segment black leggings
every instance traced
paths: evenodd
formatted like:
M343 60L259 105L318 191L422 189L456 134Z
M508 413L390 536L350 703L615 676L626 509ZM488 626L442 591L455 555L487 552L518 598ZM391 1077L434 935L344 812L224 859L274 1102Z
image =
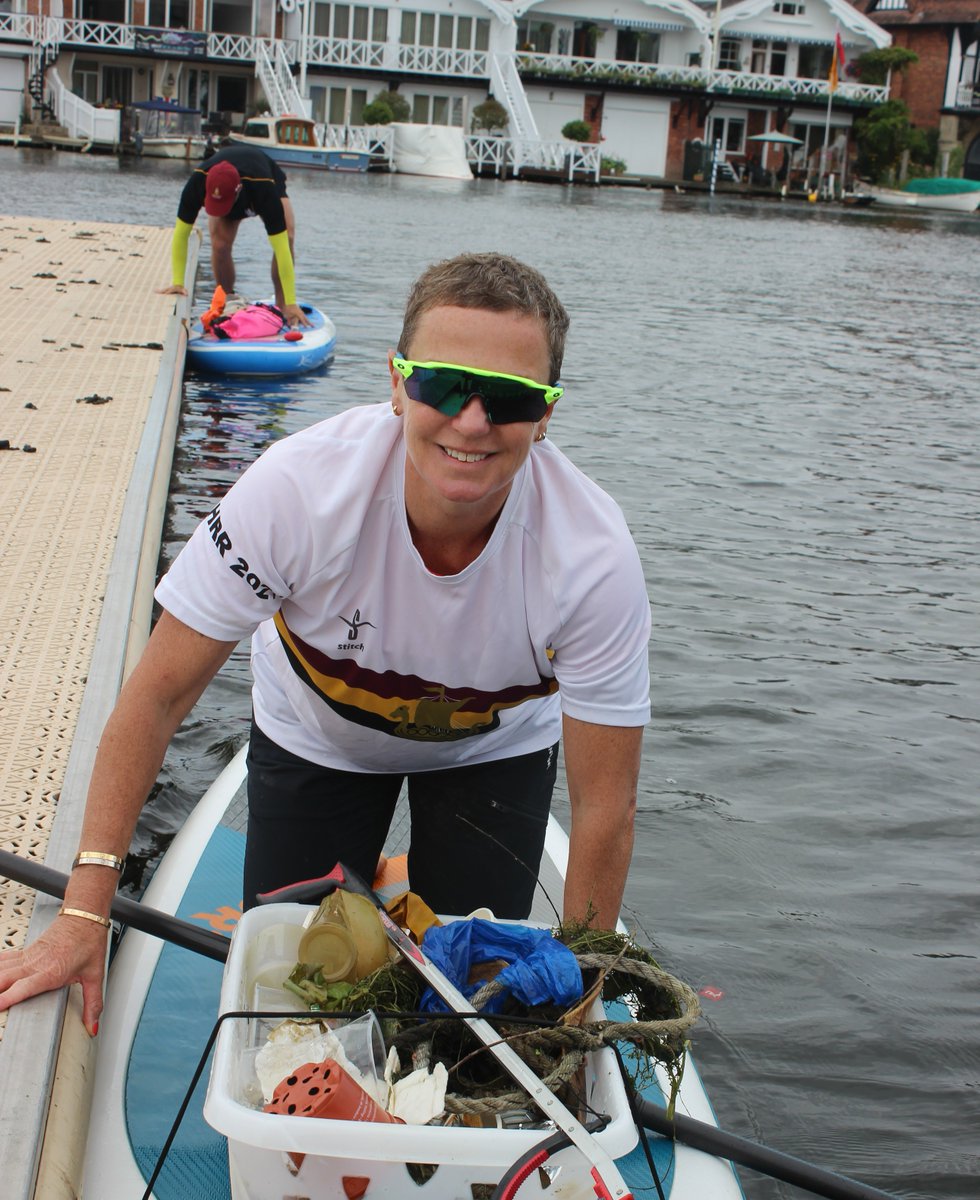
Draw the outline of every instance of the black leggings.
M436 913L465 914L485 904L500 918L524 919L530 911L557 770L557 744L549 749L513 758L408 775L411 830L408 866L410 886ZM256 894L325 874L340 860L369 880L373 879L404 777L400 774L369 774L330 769L299 758L271 741L253 722L248 757L248 821L244 881L245 909L254 906Z

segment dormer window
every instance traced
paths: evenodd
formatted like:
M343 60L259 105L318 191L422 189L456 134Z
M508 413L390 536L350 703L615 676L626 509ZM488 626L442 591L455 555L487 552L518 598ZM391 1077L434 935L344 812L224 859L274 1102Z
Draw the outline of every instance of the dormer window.
M773 12L777 14L789 16L801 16L805 15L805 5L803 0L776 0L773 4Z

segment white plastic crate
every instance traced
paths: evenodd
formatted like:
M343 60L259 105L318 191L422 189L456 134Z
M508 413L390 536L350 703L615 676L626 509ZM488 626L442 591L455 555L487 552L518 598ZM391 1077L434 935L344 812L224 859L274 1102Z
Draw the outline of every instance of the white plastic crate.
M225 1022L218 1037L204 1112L206 1120L228 1139L233 1200L277 1200L298 1195L313 1200L344 1200L353 1179L369 1179L363 1200L473 1200L473 1185L495 1185L510 1165L547 1136L549 1131L376 1124L263 1113L252 1073L255 1042L253 1022L235 1019ZM268 981L268 959L281 953L280 925L301 925L311 906L284 904L257 907L245 913L233 937L225 970L220 1004L222 1012L252 1008L258 978ZM610 1157L618 1158L632 1151L637 1139L619 1069L611 1050L587 1055L586 1086L590 1109L611 1116L610 1124L594 1137ZM547 1196L552 1200L594 1200L595 1194L587 1163L578 1151L570 1147L549 1159L548 1168L560 1168L544 1191L535 1172L521 1188L519 1197ZM407 1163L435 1165L435 1173L420 1185L409 1173ZM601 1001L596 1001L593 1018L602 1019ZM303 1156L298 1171L293 1156Z

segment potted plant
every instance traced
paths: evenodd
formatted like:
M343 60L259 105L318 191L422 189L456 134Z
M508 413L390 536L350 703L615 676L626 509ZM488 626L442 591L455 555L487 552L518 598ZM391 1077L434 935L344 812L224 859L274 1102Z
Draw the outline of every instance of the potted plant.
M509 115L506 108L491 96L485 101L473 108L471 115L471 132L484 131L500 135L507 129L509 122Z

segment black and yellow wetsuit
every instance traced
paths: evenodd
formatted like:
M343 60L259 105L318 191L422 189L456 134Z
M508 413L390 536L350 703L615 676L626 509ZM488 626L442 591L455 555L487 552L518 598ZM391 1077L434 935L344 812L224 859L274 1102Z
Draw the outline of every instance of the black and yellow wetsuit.
M286 177L280 166L255 146L233 145L224 148L197 167L187 182L181 194L171 249L172 283L176 286L184 286L188 239L197 217L205 202L207 172L218 162L228 161L238 170L242 184L241 192L226 218L238 221L255 215L261 218L274 253L283 290L284 301L287 305L296 303L294 266L288 240L286 220L281 199L286 196Z

